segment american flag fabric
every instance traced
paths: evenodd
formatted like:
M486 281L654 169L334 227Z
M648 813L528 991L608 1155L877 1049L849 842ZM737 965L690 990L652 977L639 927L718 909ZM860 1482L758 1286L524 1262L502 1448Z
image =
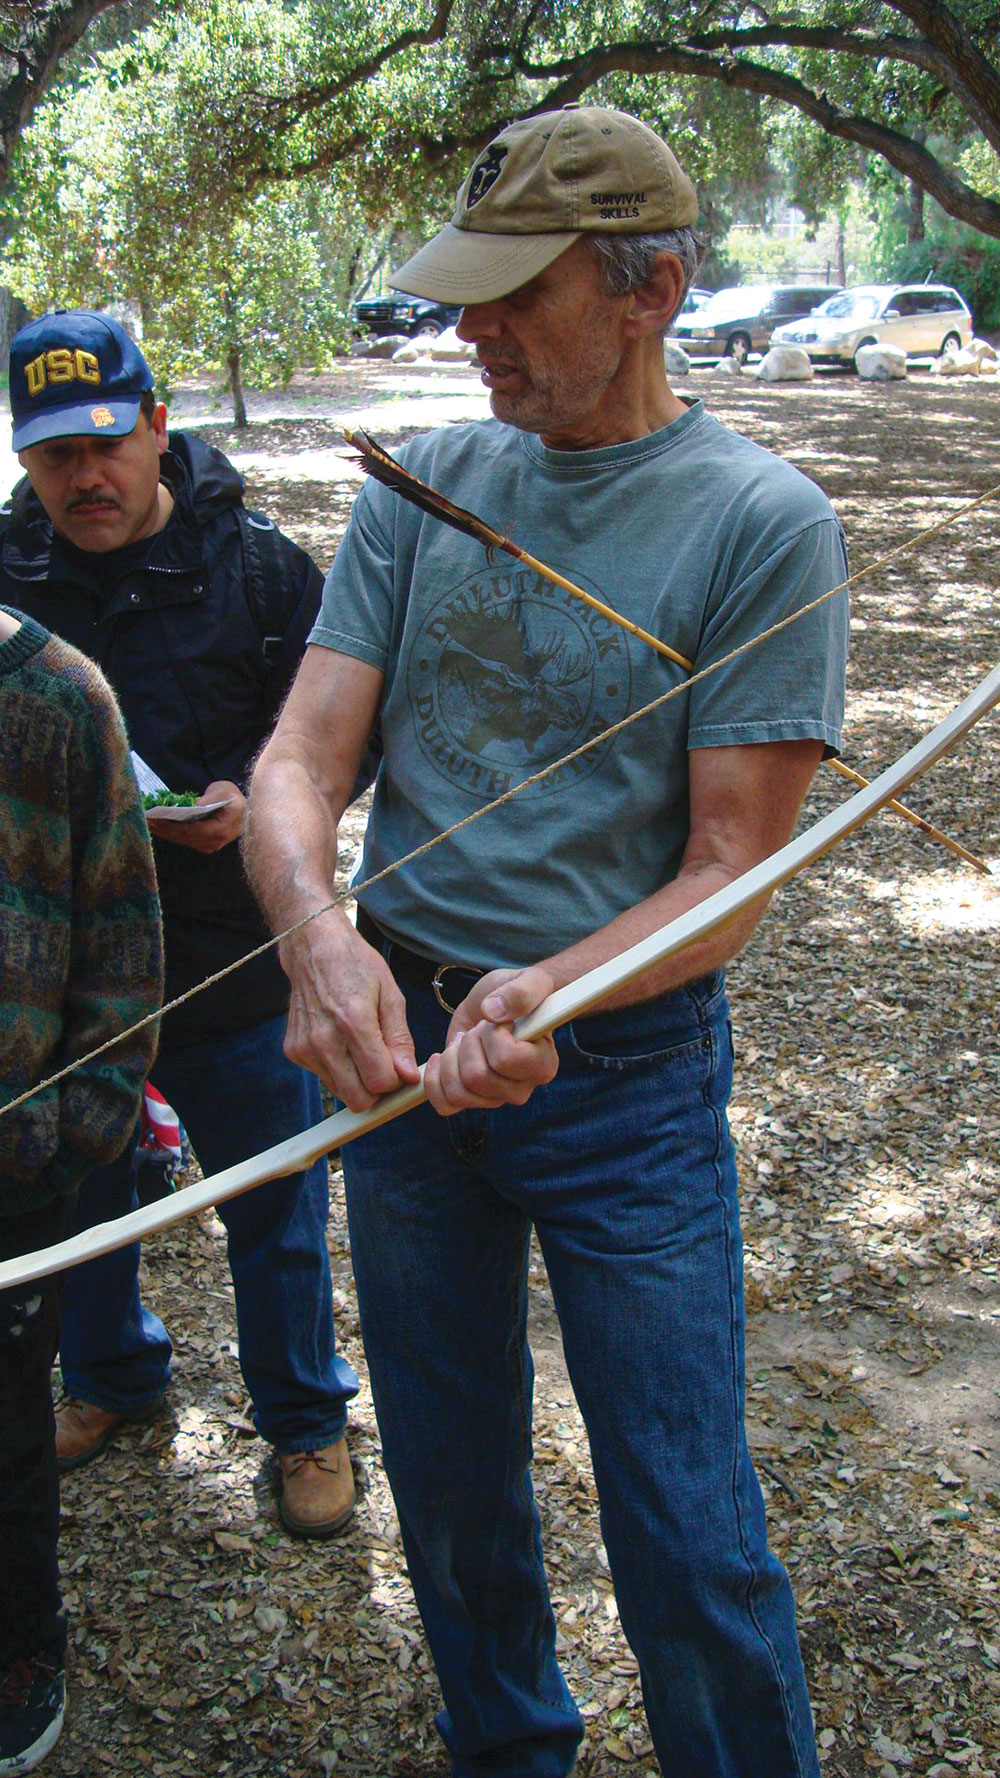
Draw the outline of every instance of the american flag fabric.
M147 1081L144 1092L141 1114L142 1123L141 1145L146 1148L160 1149L170 1153L179 1164L183 1159L181 1126L176 1113L151 1081Z

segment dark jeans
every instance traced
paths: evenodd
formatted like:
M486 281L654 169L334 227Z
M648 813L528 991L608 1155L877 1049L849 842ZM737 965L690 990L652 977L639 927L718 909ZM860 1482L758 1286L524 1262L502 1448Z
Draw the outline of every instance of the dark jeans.
M306 1170L260 1186L221 1205L218 1213L226 1228L238 1326L240 1362L260 1435L282 1452L299 1452L334 1444L345 1430L348 1403L360 1386L354 1369L337 1353L326 1232L329 1204L327 1163L324 1156ZM284 1057L284 1017L225 1038L162 1051L153 1068L152 1079L182 1119L206 1176L216 1173L321 1121L319 1081ZM66 1393L111 1412L132 1413L156 1401L168 1384L172 1347L163 1321L142 1304L139 1286L139 1245L133 1244L65 1272L61 1289L61 1367ZM80 1191L77 1228L124 1215L136 1202L128 1152L113 1165L89 1177Z
M57 1554L59 1497L50 1373L58 1342L58 1281L51 1277L0 1293L0 1673L17 1660L39 1654L61 1664L66 1649L66 1631L61 1609ZM73 1206L58 1202L29 1214L0 1217L0 1259L8 1259L60 1241L70 1233Z
M733 1151L726 1118L732 1055L723 982L716 976L641 1006L584 1017L558 1032L560 1073L523 1106L440 1119L425 1105L353 1143L344 1150L353 1259L373 1393L411 1576L445 1698L439 1726L451 1755L453 1778L566 1778L583 1727L559 1669L530 1474L532 1366L526 1333L528 1242L533 1222L546 1262L574 1389L589 1433L602 1525L623 1627L638 1658L651 1733L665 1778L819 1778L788 1577L768 1548L762 1499L745 1441L741 1248ZM420 1057L442 1046L447 1022L428 991L407 991L408 1016Z

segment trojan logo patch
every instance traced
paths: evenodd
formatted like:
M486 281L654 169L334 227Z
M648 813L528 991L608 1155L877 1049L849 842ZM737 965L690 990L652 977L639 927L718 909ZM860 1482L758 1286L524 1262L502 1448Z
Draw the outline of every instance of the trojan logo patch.
M106 427L115 423L114 415L105 407L97 407L91 410L91 420L95 427L100 428Z
M471 209L485 197L500 176L508 151L507 147L494 144L488 148L472 172L465 208Z

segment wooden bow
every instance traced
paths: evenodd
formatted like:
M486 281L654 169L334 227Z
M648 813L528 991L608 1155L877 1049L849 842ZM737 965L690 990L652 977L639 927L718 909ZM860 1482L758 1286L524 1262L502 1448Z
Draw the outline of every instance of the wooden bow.
M542 1036L586 1011L621 986L725 926L748 905L768 895L832 849L947 753L983 715L1000 703L1000 666L993 669L953 712L873 782L785 846L709 898L619 955L557 990L514 1027L518 1036L528 1040ZM283 1177L418 1105L425 1097L422 1082L385 1096L365 1113L341 1112L232 1168L113 1221L98 1224L52 1247L0 1263L0 1290L20 1286L131 1243L274 1178Z

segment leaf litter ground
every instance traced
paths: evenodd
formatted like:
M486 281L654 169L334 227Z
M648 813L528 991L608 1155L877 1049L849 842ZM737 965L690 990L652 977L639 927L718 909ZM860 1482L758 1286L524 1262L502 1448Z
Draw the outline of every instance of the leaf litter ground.
M747 1255L749 1418L775 1546L792 1572L826 1778L994 1778L1000 1766L1000 1317L996 1207L1000 1179L997 1005L1000 880L977 876L898 820L884 815L785 891L731 976L739 1062L732 1118L740 1149ZM431 1778L447 1769L432 1723L438 1696L402 1560L360 1349L340 1174L333 1168L329 1240L341 1343L364 1381L349 1434L362 1498L348 1535L326 1546L295 1543L276 1526L268 1449L254 1435L239 1370L223 1228L211 1212L146 1244L145 1298L166 1319L176 1346L175 1379L162 1417L126 1433L98 1465L64 1479L62 1560L71 1621L68 1726L49 1766L66 1777L304 1778L323 1773ZM829 492L847 532L856 569L997 481L998 382L911 380L885 388L838 375L777 389L699 369L690 385L721 419L791 459ZM997 577L998 502L864 581L855 593L845 758L872 776L954 705L1000 655ZM532 1338L537 1360L536 1479L563 1659L589 1728L579 1768L585 1778L654 1773L634 1663L617 1623L583 1428L569 1388L543 1267L532 1267ZM181 391L172 414L236 456L252 497L326 565L359 482L339 436L340 419L368 426L385 443L486 410L473 370L354 365L251 406L251 427L240 435L206 409L204 391ZM913 806L1000 866L1000 737L994 716L909 794ZM803 818L813 820L846 793L821 771ZM351 816L346 863L364 828L361 808Z

